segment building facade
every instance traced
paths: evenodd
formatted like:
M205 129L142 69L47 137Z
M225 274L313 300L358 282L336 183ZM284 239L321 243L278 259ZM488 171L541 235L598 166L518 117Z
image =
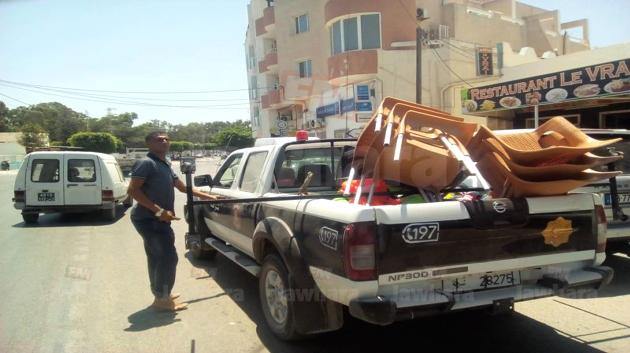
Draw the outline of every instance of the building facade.
M462 89L498 82L502 74L502 50L531 50L547 58L589 50L587 20L561 23L559 12L541 9L511 0L274 0L251 0L248 9L249 24L245 41L253 133L254 137L292 136L298 130L305 129L320 137L334 137L357 136L384 97L391 96L411 101L416 101L416 46L417 26L421 27L421 103L464 117L468 120L496 127L502 127L503 118L464 114L460 97ZM561 32L574 27L582 28L581 38L573 38Z

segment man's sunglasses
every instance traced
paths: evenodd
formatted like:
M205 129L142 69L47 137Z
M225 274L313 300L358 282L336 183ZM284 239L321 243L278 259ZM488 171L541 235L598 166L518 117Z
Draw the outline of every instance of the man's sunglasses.
M157 137L159 138L155 138L154 141L157 142L170 142L170 140L171 139L167 138Z

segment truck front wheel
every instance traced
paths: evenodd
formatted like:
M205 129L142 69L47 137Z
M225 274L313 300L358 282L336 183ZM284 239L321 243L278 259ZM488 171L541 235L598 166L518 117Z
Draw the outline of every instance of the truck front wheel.
M288 271L280 257L273 253L268 255L264 258L259 279L259 290L260 300L263 312L268 325L273 333L281 339L287 341L295 340L305 337L297 332L293 318L293 302L288 283Z

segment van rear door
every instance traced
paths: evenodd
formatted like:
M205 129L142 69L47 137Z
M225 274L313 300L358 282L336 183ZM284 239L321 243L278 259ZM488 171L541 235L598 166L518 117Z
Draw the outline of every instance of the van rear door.
M64 186L63 179L65 174L63 166L63 158L61 154L51 154L44 153L33 155L29 158L26 173L26 206L59 206L64 205Z
M102 181L100 164L96 155L71 153L65 155L64 167L66 171L66 177L64 178L65 192L65 205L69 206L76 205L99 205L102 203L101 199L102 195L101 186Z

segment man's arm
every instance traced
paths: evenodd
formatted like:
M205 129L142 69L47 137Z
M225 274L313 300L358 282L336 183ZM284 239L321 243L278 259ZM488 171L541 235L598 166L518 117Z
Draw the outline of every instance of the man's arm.
M220 198L218 195L212 195L205 193L193 188L193 195L207 200L216 200ZM174 183L175 188L179 190L180 192L185 193L187 192L186 187L186 186L180 179L176 179Z
M131 178L127 191L128 194L141 205L153 212L156 213L162 208L158 205L154 203L146 197L146 195L142 192L141 188L145 181L145 179L141 178ZM169 210L165 210L159 218L162 222L169 222L175 218L173 213Z

